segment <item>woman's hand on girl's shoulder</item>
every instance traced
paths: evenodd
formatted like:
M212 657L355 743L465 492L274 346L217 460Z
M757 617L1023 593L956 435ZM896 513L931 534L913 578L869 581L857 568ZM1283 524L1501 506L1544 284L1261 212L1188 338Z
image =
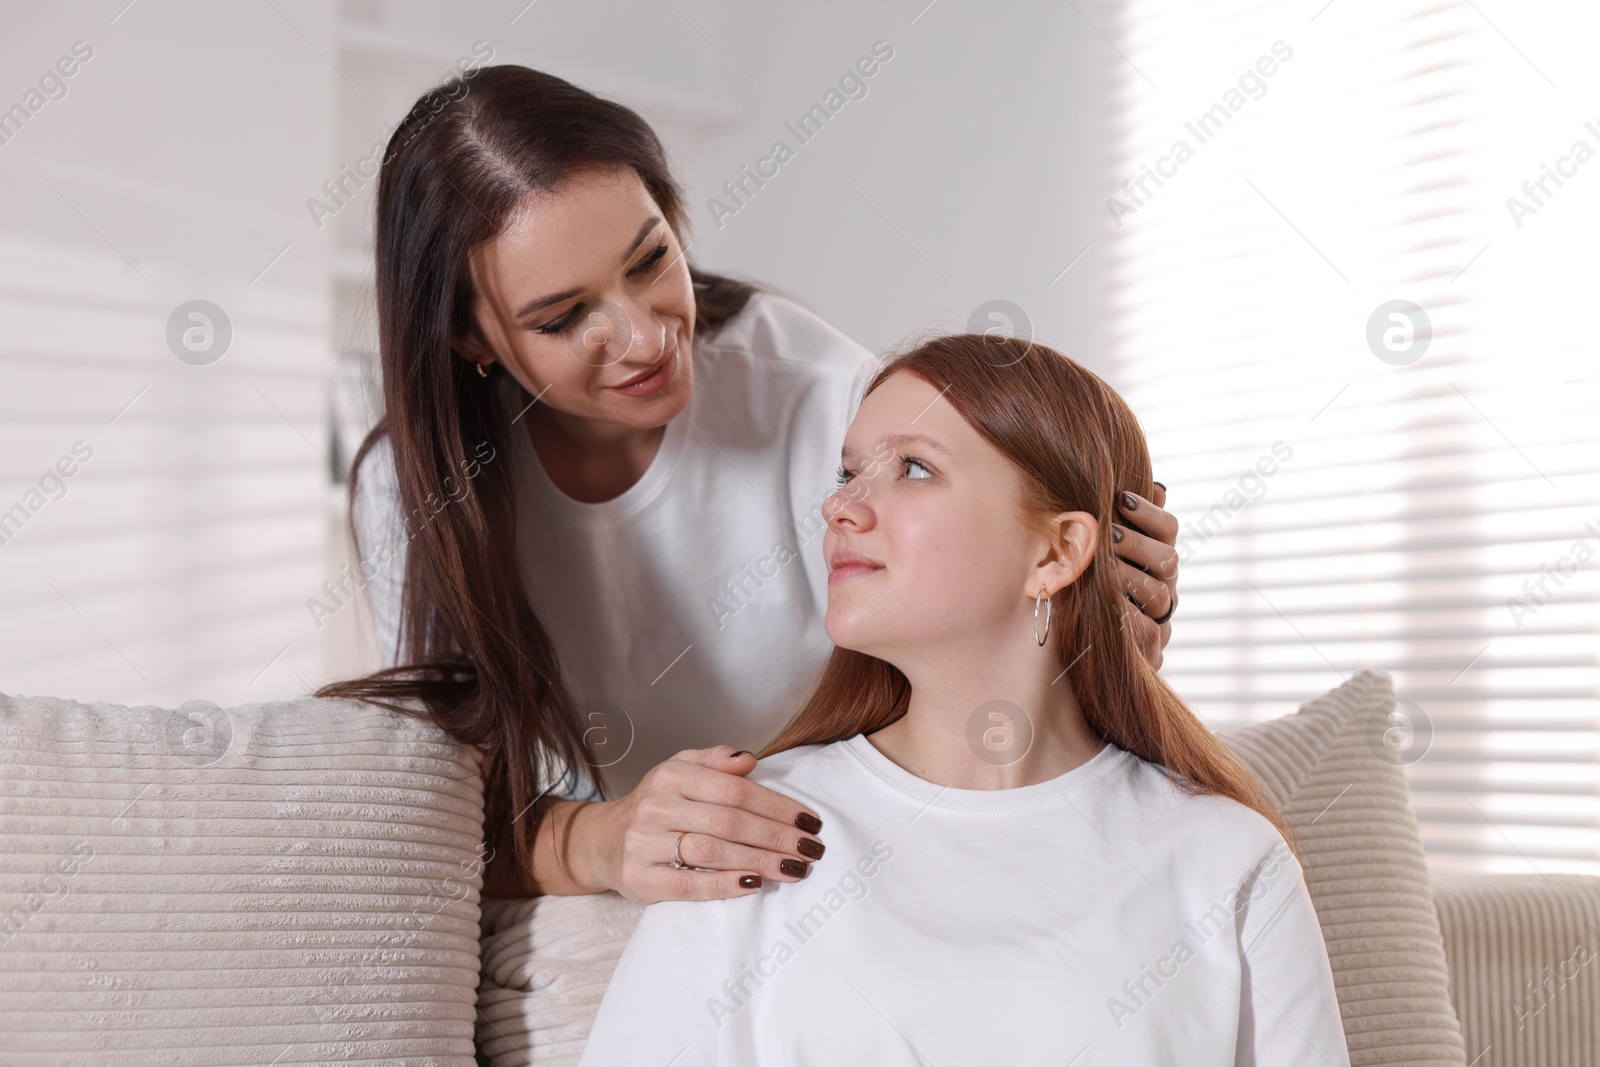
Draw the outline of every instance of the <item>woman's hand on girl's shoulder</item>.
M1177 603L1177 581L1179 558L1175 546L1179 525L1175 516L1165 510L1166 489L1159 481L1153 489L1153 500L1129 491L1120 493L1117 506L1124 522L1112 525L1124 593L1139 609L1127 613L1141 647L1154 666L1161 667L1164 648L1171 636L1171 618Z
M719 899L753 894L766 881L798 881L807 875L811 861L822 856L821 820L804 806L745 777L758 763L752 753L725 746L685 750L651 769L628 795L598 806L592 831L598 880L632 902L646 904L662 900ZM685 868L674 868L674 857L681 858Z

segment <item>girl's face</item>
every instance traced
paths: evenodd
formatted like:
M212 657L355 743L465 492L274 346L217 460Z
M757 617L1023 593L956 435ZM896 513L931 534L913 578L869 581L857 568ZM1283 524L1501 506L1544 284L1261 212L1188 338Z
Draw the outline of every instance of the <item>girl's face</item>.
M829 526L822 550L830 572L826 631L835 644L891 662L912 678L927 672L916 665L984 656L988 641L1003 650L1019 648L1032 621L1032 604L1042 582L1050 596L1076 577L1091 559L1097 530L1095 517L1079 511L1058 515L1061 548L1019 522L1022 475L999 451L981 437L933 385L908 372L894 373L863 400L844 440L841 487L822 507Z
M691 348L696 309L687 264L673 231L635 172L627 167L577 176L556 193L529 196L501 234L474 251L470 264L477 296L473 310L488 347L471 337L457 337L453 343L459 354L481 364L498 361L539 402L571 415L643 428L660 426L687 407L693 382Z

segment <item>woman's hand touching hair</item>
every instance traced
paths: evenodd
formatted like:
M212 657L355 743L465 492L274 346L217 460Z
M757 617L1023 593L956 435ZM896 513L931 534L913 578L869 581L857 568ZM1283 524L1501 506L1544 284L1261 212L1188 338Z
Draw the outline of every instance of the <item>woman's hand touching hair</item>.
M1174 548L1179 526L1176 517L1164 510L1167 490L1157 481L1151 500L1128 491L1118 495L1118 510L1124 521L1113 524L1112 531L1124 592L1139 610L1127 612L1128 624L1134 628L1139 645L1153 665L1159 669L1163 661L1163 651L1171 636L1171 616L1177 602L1178 555Z

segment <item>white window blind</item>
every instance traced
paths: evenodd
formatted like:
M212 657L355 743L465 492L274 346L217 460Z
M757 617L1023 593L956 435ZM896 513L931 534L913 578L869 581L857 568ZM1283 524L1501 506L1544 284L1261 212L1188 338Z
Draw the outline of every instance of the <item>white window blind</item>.
M1393 673L1404 717L1391 737L1406 764L1431 866L1442 869L1600 873L1600 366L1592 321L1600 174L1600 97L1581 43L1594 40L1596 14L1583 5L1426 2L1273 4L1137 0L1089 14L1119 51L1117 170L1126 185L1107 190L1119 383L1145 425L1171 508L1182 521L1180 602L1164 674L1217 726L1275 718L1365 666ZM1408 363L1404 331L1417 316L1378 314L1378 344L1368 345L1368 320L1389 301L1417 304L1432 324L1426 351Z

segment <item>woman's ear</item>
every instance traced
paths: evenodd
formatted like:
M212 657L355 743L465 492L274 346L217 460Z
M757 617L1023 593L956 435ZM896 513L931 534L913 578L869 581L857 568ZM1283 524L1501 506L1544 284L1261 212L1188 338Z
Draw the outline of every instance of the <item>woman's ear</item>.
M1029 597L1035 597L1041 584L1051 597L1077 579L1094 559L1099 537L1099 524L1095 516L1087 512L1059 512L1049 523L1049 542L1031 577L1031 588L1026 591Z
M498 360L493 351L474 333L452 336L451 343L451 350L453 354L486 369Z

